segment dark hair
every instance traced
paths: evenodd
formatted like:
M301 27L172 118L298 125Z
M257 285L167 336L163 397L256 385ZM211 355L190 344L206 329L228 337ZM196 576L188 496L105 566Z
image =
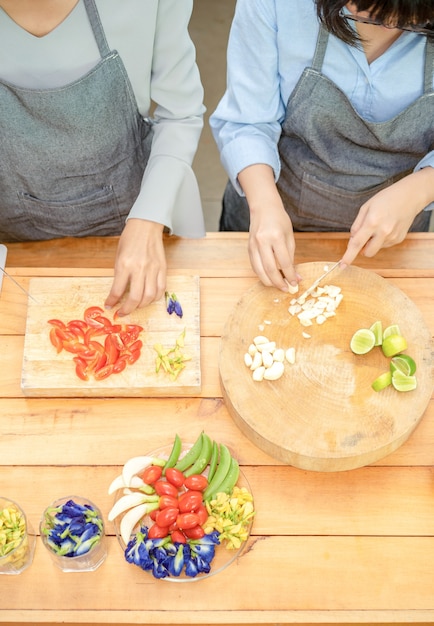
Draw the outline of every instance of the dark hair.
M397 26L409 24L422 24L434 22L434 0L352 0L352 4L356 7L358 12L369 11L371 17L385 23L389 21L396 22ZM319 19L332 34L351 45L356 45L360 44L360 38L347 20L342 16L341 11L347 4L349 0L315 0Z

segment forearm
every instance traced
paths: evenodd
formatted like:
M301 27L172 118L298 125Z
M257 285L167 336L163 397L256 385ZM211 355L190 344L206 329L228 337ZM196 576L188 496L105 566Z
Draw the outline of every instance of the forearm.
M410 191L414 194L416 205L417 212L419 212L429 205L430 203L434 202L434 167L427 166L411 174L404 179L402 179L405 184L411 186Z
M246 197L250 210L251 215L254 216L262 210L276 205L283 208L283 205L275 183L273 169L269 166L265 164L256 164L248 167L241 171L238 176L239 183Z

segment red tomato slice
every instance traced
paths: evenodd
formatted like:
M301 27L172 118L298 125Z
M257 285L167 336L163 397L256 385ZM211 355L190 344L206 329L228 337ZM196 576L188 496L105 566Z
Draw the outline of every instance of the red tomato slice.
M57 335L56 328L51 328L49 336L50 336L50 340L52 344L56 349L57 353L60 353L63 349L63 342L61 338Z
M96 380L102 380L108 378L113 372L113 366L112 364L108 364L93 373Z
M49 321L48 319L48 324L50 324L57 327L62 329L66 328L66 325L61 320L55 319L50 319Z
M84 319L86 323L90 326L96 326L98 327L103 326L103 323L96 320L96 318L100 317L105 312L101 307L97 306L93 306L87 308L84 313Z

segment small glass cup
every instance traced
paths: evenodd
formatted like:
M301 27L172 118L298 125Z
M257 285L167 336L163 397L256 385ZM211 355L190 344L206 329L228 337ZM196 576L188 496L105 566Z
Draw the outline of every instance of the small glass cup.
M9 498L0 496L0 574L13 575L19 574L32 564L35 547L35 535L33 529L28 521L24 512L18 504ZM8 551L7 544L15 546Z
M88 499L78 496L69 496L58 499L45 509L40 524L40 531L42 542L49 552L54 563L58 568L64 572L88 572L96 570L104 561L107 555L104 528L104 521L100 509ZM76 504L89 507L95 511L101 524L101 528L98 541L93 544L89 550L83 554L74 556L66 556L57 554L49 544L47 535L52 527L50 521L56 513L56 509L63 506L70 501Z

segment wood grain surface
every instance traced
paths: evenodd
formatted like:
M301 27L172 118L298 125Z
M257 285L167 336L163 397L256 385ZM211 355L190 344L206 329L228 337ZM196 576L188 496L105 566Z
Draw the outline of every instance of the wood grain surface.
M219 366L223 394L228 408L238 426L258 447L279 460L302 469L318 471L336 471L352 469L374 462L397 449L409 436L421 419L431 397L433 388L433 345L430 332L420 312L408 296L395 286L373 272L353 266L343 270L337 269L325 283L340 286L344 297L335 316L322 324L303 328L298 319L287 312L292 297L258 283L243 295L230 315L222 336ZM418 388L411 392L398 392L391 386L380 392L373 391L370 384L391 365L378 346L364 356L353 354L349 346L352 335L358 328L367 328L380 319L384 328L391 324L398 324L408 343L407 352L416 360ZM251 370L244 365L244 355L256 335L264 335L284 349L293 346L296 352L296 364L286 363L284 375L279 380L254 382ZM304 277L299 294L324 272L324 262L299 264L298 271ZM311 337L305 338L302 332L308 332Z
M140 335L143 345L140 358L133 365L129 365L120 373L99 381L92 379L83 382L76 376L72 353L63 351L58 355L48 336L51 328L47 321L54 318L67 322L73 319L83 319L84 310L90 306L102 306L110 289L112 277L56 277L32 278L29 282L29 292L35 300L29 299L28 305L22 369L21 386L24 395L38 397L71 397L90 396L94 397L181 396L196 395L201 388L200 353L200 324L199 279L197 275L170 276L167 289L176 294L183 308L183 317L167 314L165 298L118 320L124 323L138 323L145 329ZM174 346L177 339L185 328L185 346L183 353L192 357L174 382L162 369L156 374L156 353L154 346L158 342L168 349ZM113 320L114 311L106 311L105 316Z

